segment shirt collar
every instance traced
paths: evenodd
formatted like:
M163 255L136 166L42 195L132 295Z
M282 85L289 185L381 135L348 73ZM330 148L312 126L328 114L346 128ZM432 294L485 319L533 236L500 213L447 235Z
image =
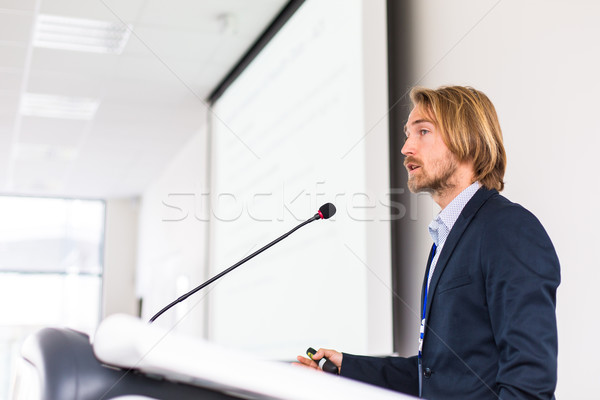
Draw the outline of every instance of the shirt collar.
M459 216L465 206L482 185L478 182L475 182L466 188L449 203L436 217L430 224L428 228L433 241L438 248L442 246Z

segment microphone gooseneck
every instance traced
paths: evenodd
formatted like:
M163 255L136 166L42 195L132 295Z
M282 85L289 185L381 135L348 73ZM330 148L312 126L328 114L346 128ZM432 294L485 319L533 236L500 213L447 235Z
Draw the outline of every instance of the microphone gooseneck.
M274 240L260 249L241 260L227 269L216 275L208 280L175 300L166 306L152 317L148 323L152 323L162 314L177 304L185 300L197 292L238 267L254 257L287 237L294 232L307 224L319 219L328 219L335 214L336 210L335 206L331 203L327 203L320 207L317 213L311 218L303 222L294 228L278 238Z

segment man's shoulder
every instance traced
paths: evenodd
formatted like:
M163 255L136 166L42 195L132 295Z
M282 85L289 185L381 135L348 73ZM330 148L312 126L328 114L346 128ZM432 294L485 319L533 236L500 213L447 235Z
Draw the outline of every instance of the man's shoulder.
M511 201L496 191L489 191L492 192L483 203L479 209L473 220L474 224L482 229L487 239L492 242L497 242L516 239L523 240L527 237L538 241L542 241L547 245L551 246L551 240L546 230L539 219L530 211L521 205Z
M540 223L533 213L518 203L512 201L499 193L495 190L490 190L483 188L481 188L483 201L479 210L478 215L492 221L500 221L509 222L515 220L523 222L531 221L532 222Z

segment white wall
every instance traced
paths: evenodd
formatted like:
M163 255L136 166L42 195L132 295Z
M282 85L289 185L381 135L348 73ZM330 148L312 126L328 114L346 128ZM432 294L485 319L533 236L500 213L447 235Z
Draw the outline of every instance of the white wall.
M137 315L137 300L135 294L135 274L137 247L137 232L139 203L138 199L110 199L106 201L104 266L103 279L102 314L103 318L116 313L123 313L131 315Z
M600 80L597 75L600 68L600 3L589 0L569 1L498 1L465 0L457 1L413 1L413 8L416 84L431 87L449 84L470 85L485 92L496 105L503 130L508 157L505 196L531 210L543 223L555 245L562 266L562 283L559 289L557 312L559 324L559 378L557 398L591 398L595 396L600 347L596 345L600 322L597 317L600 299L596 294L600 272L595 251L600 240L599 221L596 203L600 193L597 164L600 126L598 116Z
M365 267L369 270L366 275L367 293L367 354L383 355L391 353L393 348L392 303L391 250L391 229L388 221L390 209L381 207L381 202L387 202L389 189L389 122L387 112L389 108L387 78L387 47L386 2L379 0L363 1L362 15L363 31L363 48L364 134L366 177L367 192L370 198L369 205L378 205L367 210L366 216L371 222L366 225L366 254Z
M205 178L207 174L206 132L204 127L183 148L168 167L148 188L142 195L139 224L138 265L137 295L143 299L142 318L147 320L166 305L202 282L207 279L206 264L207 233L208 223L204 214L208 190L208 183ZM175 328L181 331L201 335L205 334L205 312L204 293L197 294L187 301L176 306L156 320L157 324ZM205 112L199 110L199 118L205 118Z

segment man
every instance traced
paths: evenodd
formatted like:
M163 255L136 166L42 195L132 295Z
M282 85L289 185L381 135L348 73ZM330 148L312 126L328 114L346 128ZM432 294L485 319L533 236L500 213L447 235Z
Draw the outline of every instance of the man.
M453 86L434 90L415 88L410 92L414 107L405 126L406 141L402 150L408 175L408 187L413 192L429 192L442 210L429 227L434 244L428 259L422 294L422 322L418 355L410 358L396 357L378 358L351 355L321 348L313 358L318 360L325 356L339 368L340 375L430 399L550 399L554 397L557 363L557 336L555 312L556 290L560 281L559 262L550 239L539 221L520 205L512 203L498 193L503 189L506 158L500 127L494 107L485 94L472 88ZM316 362L298 356L300 364L316 368Z

